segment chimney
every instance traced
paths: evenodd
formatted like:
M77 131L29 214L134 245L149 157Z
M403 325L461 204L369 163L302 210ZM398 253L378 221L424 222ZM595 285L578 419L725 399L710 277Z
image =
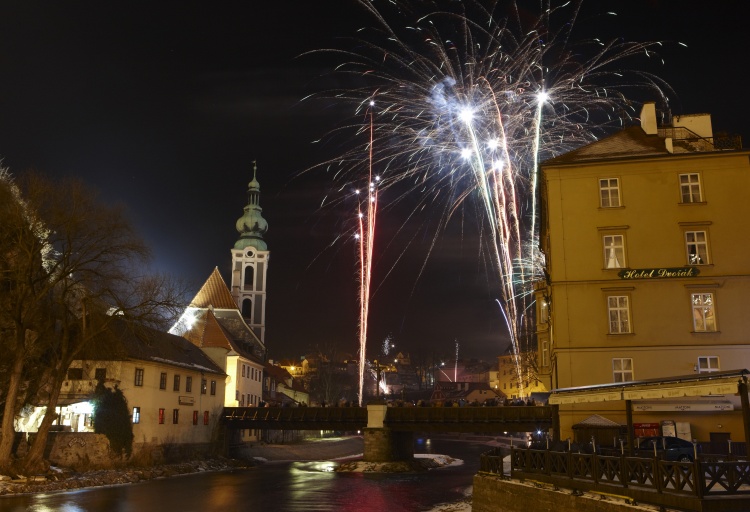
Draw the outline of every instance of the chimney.
M642 128L647 135L655 135L658 133L656 117L655 102L648 102L643 104L640 116Z

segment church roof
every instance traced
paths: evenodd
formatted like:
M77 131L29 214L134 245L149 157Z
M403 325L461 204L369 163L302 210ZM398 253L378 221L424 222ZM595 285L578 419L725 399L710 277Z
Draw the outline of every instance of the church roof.
M189 307L204 308L212 307L216 309L237 309L237 305L217 267L216 266L212 273L203 285L191 302Z

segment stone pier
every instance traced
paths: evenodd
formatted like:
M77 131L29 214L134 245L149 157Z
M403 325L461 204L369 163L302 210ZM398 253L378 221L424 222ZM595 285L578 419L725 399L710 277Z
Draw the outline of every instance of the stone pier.
M369 404L367 408L368 414L368 424L364 431L364 446L363 461L368 462L388 462L409 461L414 459L414 437L411 431L396 431L384 426L384 421L388 406L384 404Z

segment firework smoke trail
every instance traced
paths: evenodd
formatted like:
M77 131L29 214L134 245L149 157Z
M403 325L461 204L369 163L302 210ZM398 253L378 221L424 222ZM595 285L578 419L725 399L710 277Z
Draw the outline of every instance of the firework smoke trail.
M356 86L328 92L337 101L351 102L359 114L366 110L376 90L379 108L371 127L375 143L369 164L378 166L382 179L379 186L397 201L410 194L421 194L418 207L441 214L443 227L454 212L475 199L484 254L495 269L499 283L498 299L516 357L533 347L534 327L532 310L532 281L541 278L543 256L539 250L538 162L579 147L632 120L636 109L625 93L646 91L650 100L658 99L667 104L668 85L648 72L622 67L623 63L637 57L655 58L652 49L662 43L588 39L578 42L573 38L581 7L580 1L552 7L551 2L539 2L541 15L533 24L521 21L520 11L514 3L479 0L422 2L358 0L372 16L375 25L360 30L352 50L332 49L343 61L335 72L353 75ZM361 172L362 158L355 150L319 165L336 168L338 179L347 180ZM555 30L553 20L560 20L560 29Z
M373 150L373 114L371 109L369 113L370 121L369 166L368 173L368 189L365 208L363 210L361 199L358 204L359 241L360 285L359 295L360 309L359 340L360 345L359 364L359 388L358 401L360 406L362 405L366 354L366 350L372 269L373 250L377 211L377 188L376 184L379 178L373 178L372 158ZM374 103L370 101L370 109L374 108Z

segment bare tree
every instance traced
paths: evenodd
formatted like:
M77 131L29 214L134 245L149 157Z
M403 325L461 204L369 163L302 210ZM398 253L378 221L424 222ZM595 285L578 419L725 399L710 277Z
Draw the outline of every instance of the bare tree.
M71 363L107 326L109 319L120 316L151 324L174 314L181 306L182 291L166 277L148 275L143 269L149 254L145 245L135 233L121 209L99 201L95 192L78 181L54 182L35 173L24 174L17 187L6 173L0 183L1 191L16 204L3 209L3 219L13 223L3 227L0 237L0 252L8 256L2 271L1 302L7 311L0 312L3 335L1 341L8 357L9 380L3 394L5 398L0 439L0 461L10 460L13 437L13 418L24 400L32 399L23 390L28 388L27 379L31 370L40 365L45 369L42 385L35 397L37 402L46 404L46 413L24 462L25 471L33 471L41 466L47 435L53 422L62 384Z

